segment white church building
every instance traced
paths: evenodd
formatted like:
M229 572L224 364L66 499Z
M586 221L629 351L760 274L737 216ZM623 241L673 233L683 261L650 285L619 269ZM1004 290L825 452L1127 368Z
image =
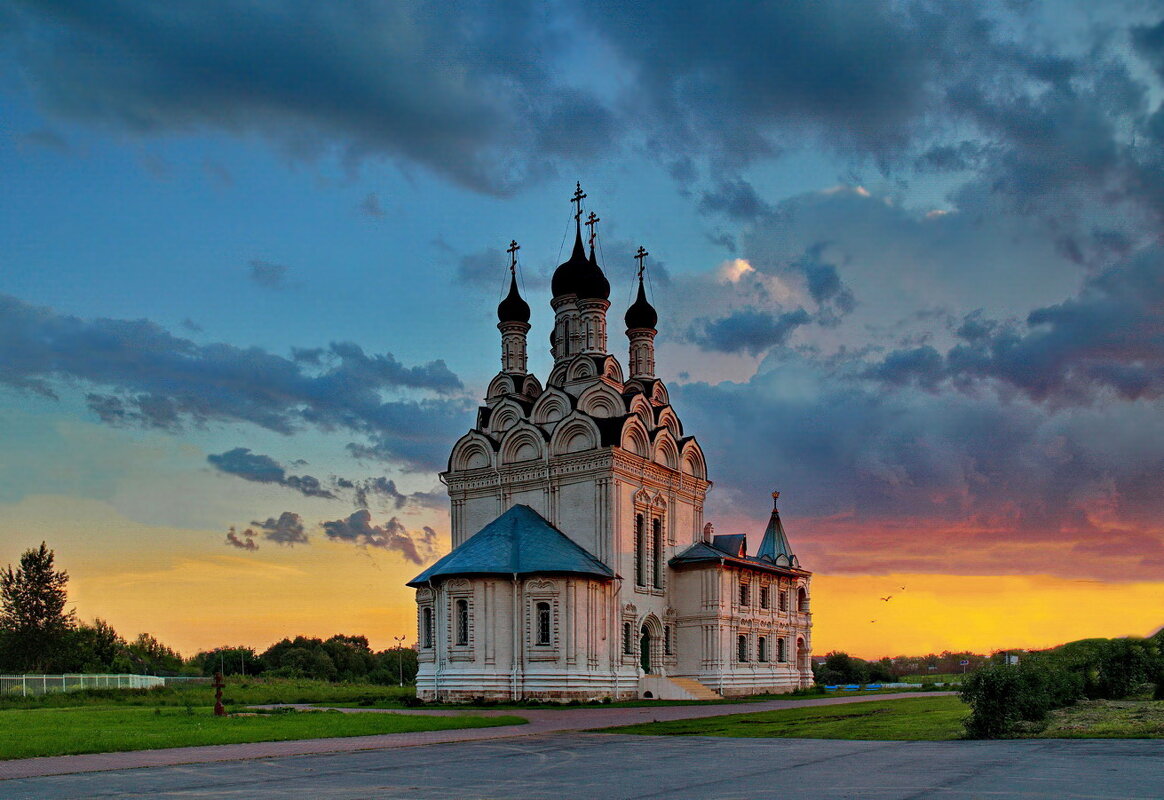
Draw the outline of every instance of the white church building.
M575 196L576 237L572 253L552 277L554 327L550 337L553 366L544 384L526 370L530 308L518 293L514 242L509 295L498 306L502 369L490 383L474 427L454 444L443 480L451 501L452 551L410 582L418 607L418 696L424 700L517 699L588 700L645 697L688 699L789 691L812 683L810 578L790 548L775 505L757 553L748 554L746 535L716 535L704 519L704 501L711 488L703 453L670 404L666 387L655 375L654 342L657 315L643 288L643 248L639 248L638 294L624 317L629 346L627 371L607 348L610 286L594 255L594 213L589 214L590 254L583 245L580 187Z

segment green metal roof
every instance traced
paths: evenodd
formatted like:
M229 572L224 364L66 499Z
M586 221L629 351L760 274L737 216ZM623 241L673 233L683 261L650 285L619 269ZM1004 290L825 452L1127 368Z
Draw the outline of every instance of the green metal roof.
M485 575L525 576L536 574L580 574L607 580L615 578L614 573L598 559L570 539L527 505L515 505L412 580L406 585L420 587L433 580L456 576Z
M756 558L765 558L775 562L780 556L784 556L787 561L791 562L794 558L793 554L783 528L778 511L774 507L757 554Z

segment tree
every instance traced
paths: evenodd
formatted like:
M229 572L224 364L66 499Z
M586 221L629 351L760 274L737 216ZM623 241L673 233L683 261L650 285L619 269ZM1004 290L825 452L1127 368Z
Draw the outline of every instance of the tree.
M65 641L75 625L73 612L66 612L68 574L65 570L54 570L54 553L43 541L38 548L31 549L22 554L17 570L10 563L0 574L0 658L8 670L44 672L60 657Z

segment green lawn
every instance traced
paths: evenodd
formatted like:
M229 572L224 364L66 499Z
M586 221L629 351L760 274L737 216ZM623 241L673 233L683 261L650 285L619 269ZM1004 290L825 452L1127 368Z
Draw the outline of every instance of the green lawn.
M354 683L332 683L324 681L279 678L273 679L228 677L224 691L224 703L229 706L286 703L366 704L379 702L396 703L396 707L402 707L398 700L415 696L414 686L401 687ZM37 708L89 706L173 706L214 707L214 689L206 683L180 683L152 689L91 689L24 697L10 694L0 695L0 710L12 708Z
M654 735L680 735L868 740L949 740L961 738L963 731L961 721L970 711L957 697L946 696L809 707L710 718L641 724L607 729L603 732Z
M1080 702L1072 706L1052 711L1048 716L1046 726L1031 735L1041 738L1164 738L1164 701L1137 700L1123 701L1093 700Z
M387 714L346 714L339 712L293 712L215 718L210 709L201 708L190 711L181 708L103 707L86 706L75 708L15 709L0 711L0 759L151 749L173 747L352 736L521 724L527 720L513 716L490 717L470 716L440 717Z

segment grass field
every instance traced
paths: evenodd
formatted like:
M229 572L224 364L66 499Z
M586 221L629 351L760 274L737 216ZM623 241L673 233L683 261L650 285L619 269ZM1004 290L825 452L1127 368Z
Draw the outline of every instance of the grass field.
M283 703L308 703L353 704L381 702L395 702L401 708L400 699L415 697L413 686L398 687L372 684L340 683L300 679L231 678L227 678L223 703L230 706ZM173 706L213 707L215 690L207 684L178 684L151 689L93 689L24 697L13 695L0 695L0 709L93 706Z
M1082 702L1070 707L1052 711L1048 717L1046 727L1034 734L1040 738L1164 738L1164 701L1115 701L1096 700Z
M109 707L82 706L74 708L10 709L0 711L0 759L153 749L174 747L351 736L521 724L526 720L513 716L491 717L468 716L440 717L385 714L346 714L339 712L294 712L215 718L210 709L154 708L135 706Z
M914 684L931 683L960 683L965 676L963 673L932 673L923 675L915 675L903 676L897 679L898 682Z
M909 699L801 708L709 718L644 724L608 729L604 732L652 735L679 735L867 740L950 740L963 736L961 721L969 710L957 697L923 697Z

